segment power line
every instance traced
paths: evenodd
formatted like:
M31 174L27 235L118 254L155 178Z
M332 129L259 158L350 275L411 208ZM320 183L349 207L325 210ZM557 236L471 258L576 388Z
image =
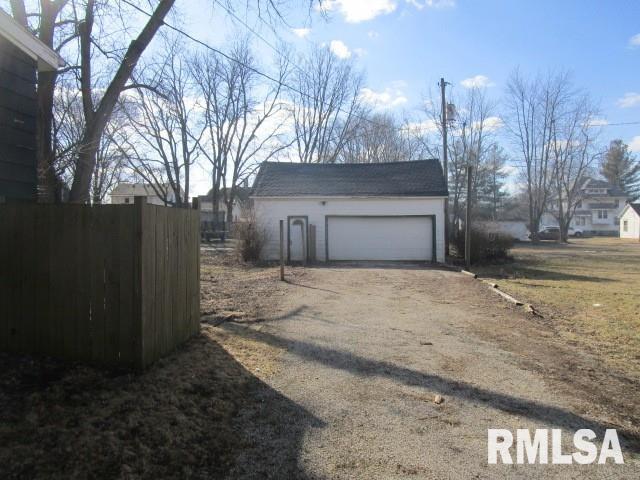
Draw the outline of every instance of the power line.
M319 99L288 84L243 62L195 37L183 30L164 21L163 25L172 30L184 36L193 42L198 44L222 56L228 60L236 63L250 70L256 74L278 85L296 93L316 103L322 103ZM217 0L214 1L237 20L251 32L260 39L278 54L282 53L270 42L257 32L231 10ZM370 118L339 108L337 110L342 113L367 122L375 126L386 128L390 126L380 124ZM393 128L397 131L418 131L433 130L433 126L415 124ZM598 127L619 126L640 125L640 121L633 121L629 122L624 122L608 123L600 125L591 125L592 128ZM128 0L121 0L125 3L139 12L149 17L153 15L133 3ZM305 75L305 71L288 57L286 57L288 62Z
M187 32L166 22L162 22L164 26L184 36L194 42L222 56L228 60L236 63L267 79L268 80L277 84L309 99L316 103L322 103L319 99L290 85L239 60L199 39L195 38ZM341 108L337 108L338 111L345 114L362 120L379 127L388 128L388 126L381 125L371 119L355 113L346 111ZM122 1L127 4L144 15L151 17L151 14L127 0ZM251 31L258 36L257 33L220 3L216 2L246 26ZM404 127L400 127L395 130L416 130L416 128ZM302 69L286 57L289 62L301 71L305 73ZM275 47L268 43L273 48L277 51Z

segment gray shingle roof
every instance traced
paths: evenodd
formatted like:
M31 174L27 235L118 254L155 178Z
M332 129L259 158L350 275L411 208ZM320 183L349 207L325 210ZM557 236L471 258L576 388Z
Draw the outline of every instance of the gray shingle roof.
M435 159L388 163L351 164L313 164L264 162L255 180L252 195L257 196L307 196L311 195L326 196L447 196L447 189L439 161Z

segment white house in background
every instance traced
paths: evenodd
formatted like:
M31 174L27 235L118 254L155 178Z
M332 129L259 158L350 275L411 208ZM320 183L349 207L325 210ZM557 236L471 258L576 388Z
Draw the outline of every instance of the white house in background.
M623 209L620 218L620 238L627 238L640 240L640 203L628 203Z
M284 221L284 254L289 261L317 260L322 261L347 260L444 261L444 201L448 194L439 160L432 159L397 163L345 164L263 163L255 180L252 195L257 223L267 231L267 243L262 255L266 259L274 260L279 258L279 221Z
M580 200L578 204L570 226L576 232L581 232L587 235L599 235L618 236L620 216L628 199L625 193L618 187L605 180L586 178L580 189ZM544 214L541 222L543 226L557 226L558 224L553 211Z
M133 204L135 196L143 196L147 198L147 203L150 204L165 206L165 202L159 197L151 185L139 183L128 183L124 182L119 184L111 191L110 195L112 204ZM170 188L166 199L170 202L174 201L175 197Z
M248 187L236 187L236 197L232 206L232 216L233 222L237 222L246 220L250 209L249 204L249 194L251 189ZM205 195L198 196L200 212L213 212L213 200L212 189ZM227 216L227 206L224 201L225 189L221 189L217 203L218 203L218 212L226 222Z

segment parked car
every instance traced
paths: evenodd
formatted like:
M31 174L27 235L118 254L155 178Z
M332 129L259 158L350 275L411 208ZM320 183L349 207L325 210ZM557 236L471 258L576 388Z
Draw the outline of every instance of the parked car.
M559 227L546 226L548 227L542 227L538 233L538 240L558 240L560 235L560 231ZM529 234L529 239L532 239L532 234Z
M574 237L578 238L584 236L584 231L582 228L578 227L574 228L575 227L569 227L568 231L568 235Z

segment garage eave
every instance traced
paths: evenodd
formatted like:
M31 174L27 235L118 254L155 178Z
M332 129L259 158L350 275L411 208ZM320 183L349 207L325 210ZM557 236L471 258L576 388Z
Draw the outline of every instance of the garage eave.
M448 195L423 195L419 196L389 195L382 196L380 195L367 195L349 196L327 195L296 195L276 196L254 195L250 195L249 199L256 200L260 199L271 200L286 200L307 199L328 200L335 199L333 200L356 199L392 199L405 200L410 199L415 200L444 199L448 198Z

